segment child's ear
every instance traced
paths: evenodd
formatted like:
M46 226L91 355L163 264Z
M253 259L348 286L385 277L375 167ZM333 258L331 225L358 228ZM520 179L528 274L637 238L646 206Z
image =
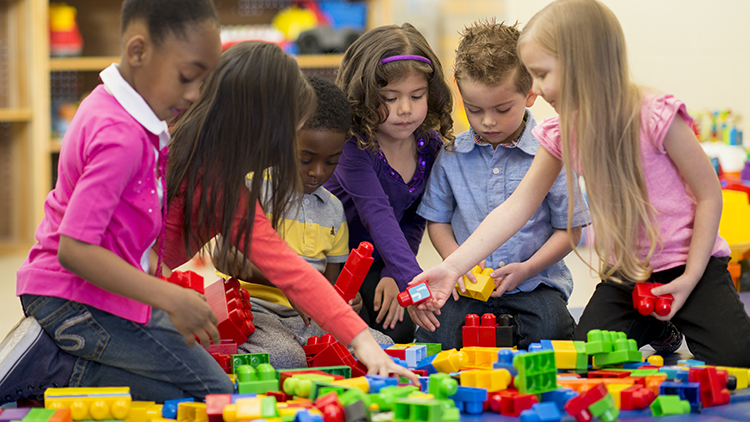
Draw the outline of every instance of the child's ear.
M128 39L125 48L125 58L131 68L140 67L143 63L147 47L147 41L142 34L137 34Z
M529 93L527 95L526 103L526 107L529 108L533 106L538 96L535 94L530 90L529 89Z

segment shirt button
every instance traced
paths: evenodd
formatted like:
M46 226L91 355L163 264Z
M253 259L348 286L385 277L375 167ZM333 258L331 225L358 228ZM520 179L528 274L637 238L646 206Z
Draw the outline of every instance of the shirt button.
M304 199L303 203L306 205L310 204L309 203L309 200L308 199Z
M155 192L155 190L152 190L151 193L154 194Z
M151 213L152 211L152 209L148 209L148 212Z
M138 181L138 184L142 184L142 181Z
M499 174L500 170L498 168L494 168L492 171L495 175Z
M310 226L311 225L313 224L313 221L310 219L308 219L307 222Z

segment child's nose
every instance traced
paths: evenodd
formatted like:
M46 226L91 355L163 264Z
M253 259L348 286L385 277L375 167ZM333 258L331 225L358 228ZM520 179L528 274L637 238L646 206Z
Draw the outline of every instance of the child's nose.
M411 112L411 107L412 105L410 99L406 99L399 102L399 106L398 111L399 114L407 114Z
M322 163L316 163L312 165L311 165L308 172L308 175L312 177L320 177L323 175L324 171L324 167Z
M496 122L495 118L488 113L485 113L482 119L482 124L486 127L491 127L495 126Z
M186 93L185 91L184 99L189 102L192 103L196 102L198 100L200 92L200 85L195 83L190 83L192 84L189 84Z
M538 82L535 80L534 79L532 86L532 93L536 95L541 96L542 94L541 88L539 82Z

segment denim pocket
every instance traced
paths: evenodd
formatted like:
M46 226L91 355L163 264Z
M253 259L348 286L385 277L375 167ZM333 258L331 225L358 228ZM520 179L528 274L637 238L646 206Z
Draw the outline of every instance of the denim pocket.
M96 360L100 359L110 339L110 335L94 317L91 312L85 305L60 298L39 296L30 301L25 307L27 314L34 316L45 330L54 340L61 349L75 356L90 360Z

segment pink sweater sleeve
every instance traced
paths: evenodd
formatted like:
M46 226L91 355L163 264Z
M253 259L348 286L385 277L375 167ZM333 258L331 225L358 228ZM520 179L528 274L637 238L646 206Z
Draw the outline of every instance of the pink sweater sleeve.
M367 327L365 323L342 298L334 289L330 282L318 271L293 251L272 227L259 204L256 205L250 252L252 261L270 281L307 314L324 330L329 332L346 346L358 334Z

